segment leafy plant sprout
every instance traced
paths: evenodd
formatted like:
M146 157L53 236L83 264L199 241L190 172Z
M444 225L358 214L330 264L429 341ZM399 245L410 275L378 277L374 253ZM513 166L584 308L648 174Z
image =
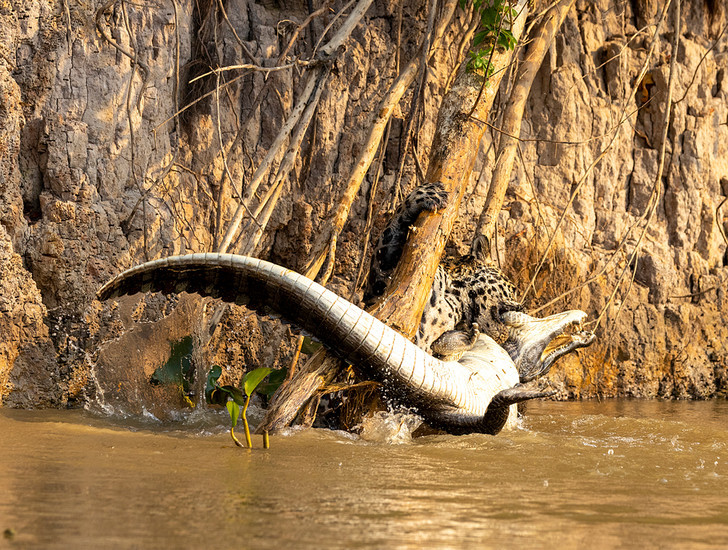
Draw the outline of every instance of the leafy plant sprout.
M223 372L220 366L214 365L208 373L206 391L206 397L209 404L225 405L230 416L231 422L230 434L235 444L240 447L253 448L247 415L247 411L252 394L265 378L274 371L266 366L247 372L242 381L241 388L228 385L220 386L218 380ZM239 441L234 432L236 426L241 415L245 433L245 445ZM266 450L270 447L268 431L263 431L263 446Z
M469 51L468 70L472 72L483 71L487 80L492 74L493 70L491 59L494 48L501 47L507 50L513 50L517 42L511 30L514 21L519 13L513 8L511 0L473 0L473 6L480 15L482 29L475 34L472 45L473 49ZM459 0L459 4L462 9L466 8L468 0Z

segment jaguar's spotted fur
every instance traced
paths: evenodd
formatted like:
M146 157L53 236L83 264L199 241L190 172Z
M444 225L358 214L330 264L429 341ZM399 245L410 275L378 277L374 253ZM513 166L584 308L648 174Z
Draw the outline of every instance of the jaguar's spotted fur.
M421 320L415 343L424 349L443 355L442 350L457 347L457 342L475 342L478 329L502 344L507 339L507 329L500 316L506 311L523 310L517 298L515 287L496 266L479 258L469 255L458 259L448 259L442 262L438 268L430 295ZM409 228L423 211L432 211L445 206L447 195L441 183L432 183L417 188L396 211L392 220L381 235L373 256L368 288L365 294L365 302L369 303L383 293L398 262L408 235ZM462 335L463 330L470 331L469 335Z
M369 304L377 297L382 295L387 287L392 274L400 259L410 228L415 222L420 213L427 211L435 211L447 205L447 195L441 182L420 186L410 193L402 204L398 207L389 223L380 236L376 247L373 253L367 288L364 294L364 302Z

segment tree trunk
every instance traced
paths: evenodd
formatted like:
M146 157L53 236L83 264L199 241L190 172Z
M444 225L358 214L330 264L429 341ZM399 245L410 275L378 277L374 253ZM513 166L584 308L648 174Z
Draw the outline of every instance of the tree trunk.
M409 337L413 336L419 323L442 254L456 217L475 162L480 142L486 127L485 123L501 80L512 58L512 51L496 51L492 58L493 75L483 84L483 78L466 70L466 62L462 63L452 88L445 96L440 110L426 178L427 182L442 182L448 194L448 204L445 209L421 217L415 225L389 287L372 309L375 316ZM520 38L528 12L527 3L522 0L515 8L519 13L511 30L516 39Z

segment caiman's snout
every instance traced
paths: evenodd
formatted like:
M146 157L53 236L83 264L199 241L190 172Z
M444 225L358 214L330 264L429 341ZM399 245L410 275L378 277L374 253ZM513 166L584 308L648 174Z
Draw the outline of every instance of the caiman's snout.
M576 349L590 345L596 337L592 332L581 330L581 323L588 317L584 311L572 310L543 318L534 318L522 312L512 311L504 312L501 317L509 330L509 338L503 345L516 365L522 384L547 373L555 361L562 356ZM566 333L568 328L570 333Z

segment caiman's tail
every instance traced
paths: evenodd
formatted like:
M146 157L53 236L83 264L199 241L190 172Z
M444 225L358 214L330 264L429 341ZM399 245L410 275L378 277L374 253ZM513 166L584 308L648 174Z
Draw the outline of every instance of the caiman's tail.
M400 334L355 305L302 275L277 265L259 259L229 254L205 253L165 258L145 263L122 273L104 285L98 292L97 297L102 300L140 292L155 291L167 294L189 292L221 299L226 302L244 305L263 314L276 313L310 333L338 355L351 363L370 366L379 373L379 377L434 401L461 402L441 361L429 355Z

